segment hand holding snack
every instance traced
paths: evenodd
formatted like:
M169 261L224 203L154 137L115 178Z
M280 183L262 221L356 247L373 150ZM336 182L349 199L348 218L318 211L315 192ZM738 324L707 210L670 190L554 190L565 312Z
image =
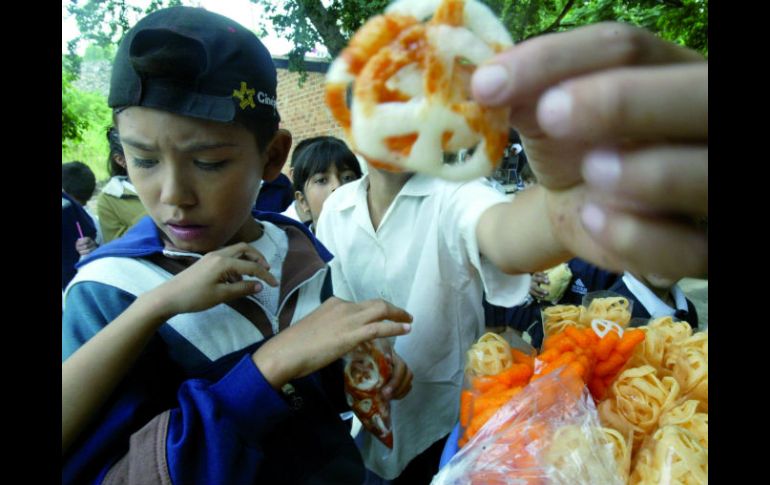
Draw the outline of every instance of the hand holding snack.
M707 215L708 141L708 65L699 53L671 44L646 31L626 25L604 23L531 39L512 47L475 71L472 81L474 98L486 107L510 107L512 125L520 132L530 164L540 183L548 192L552 223L571 252L612 270L628 269L674 276L707 274L708 236L692 221Z
M411 314L382 300L373 300L355 303L332 297L327 300L318 308L299 321L266 342L252 356L253 361L261 371L267 381L275 388L279 388L292 379L302 377L330 364L363 343L379 338L407 334L410 330ZM292 356L292 359L280 358L284 356Z
M535 298L542 300L546 296L548 295L548 290L543 287L550 284L547 274L544 272L536 272L532 274L530 286L530 295Z

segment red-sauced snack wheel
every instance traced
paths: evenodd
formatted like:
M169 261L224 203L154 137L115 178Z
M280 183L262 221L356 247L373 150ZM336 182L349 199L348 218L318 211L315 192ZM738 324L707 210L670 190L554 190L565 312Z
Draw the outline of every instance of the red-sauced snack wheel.
M326 102L332 114L345 130L352 148L376 167L397 171L419 171L452 180L465 180L489 174L501 159L508 140L509 108L484 108L471 100L470 78L476 66L512 45L511 37L489 8L475 0L400 0L391 4L384 14L371 18L353 37L349 45L332 64L327 75ZM444 153L474 148L468 160L451 164L444 164ZM353 87L351 103L347 103L346 96L351 83Z

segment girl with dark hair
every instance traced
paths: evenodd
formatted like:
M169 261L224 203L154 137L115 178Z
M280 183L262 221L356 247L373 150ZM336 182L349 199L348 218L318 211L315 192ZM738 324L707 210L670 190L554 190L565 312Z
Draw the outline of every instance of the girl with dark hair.
M310 226L313 231L319 218L324 202L338 187L361 177L362 173L360 165L356 157L343 141L331 136L320 136L304 140L297 146L293 160L293 184L295 200L298 210L309 215L311 219Z

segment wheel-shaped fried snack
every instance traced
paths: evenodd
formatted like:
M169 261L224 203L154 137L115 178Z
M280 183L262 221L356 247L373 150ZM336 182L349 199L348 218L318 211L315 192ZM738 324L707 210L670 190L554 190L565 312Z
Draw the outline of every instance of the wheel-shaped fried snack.
M343 128L354 151L364 156L373 166L393 171L418 171L453 180L465 180L489 174L501 159L509 138L509 108L483 108L470 99L470 77L475 67L513 44L510 36L491 10L476 0L400 0L391 4L384 14L372 18L357 32L328 70L326 88L326 101L332 114ZM469 159L451 164L444 164L444 154L472 148L473 152ZM348 104L347 93L352 83L352 99Z

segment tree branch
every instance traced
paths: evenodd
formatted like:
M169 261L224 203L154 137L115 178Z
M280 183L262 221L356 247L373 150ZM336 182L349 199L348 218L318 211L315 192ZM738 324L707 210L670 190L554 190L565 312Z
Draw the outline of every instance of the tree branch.
M313 25L332 57L336 57L340 51L344 48L347 42L341 33L339 28L336 24L336 20L331 16L323 6L320 0L300 0L298 3L303 9L308 18Z
M558 27L560 23L574 4L574 0L569 0L564 7L559 15L552 24L543 31L543 33L547 33L552 32Z

